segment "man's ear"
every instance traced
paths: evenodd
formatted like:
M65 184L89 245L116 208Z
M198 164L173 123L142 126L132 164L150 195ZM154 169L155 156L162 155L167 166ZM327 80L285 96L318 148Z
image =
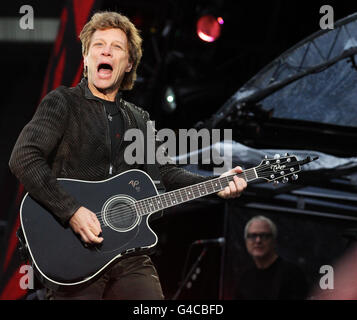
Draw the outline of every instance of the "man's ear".
M130 72L132 68L133 64L130 62L129 62L126 69L125 68L125 72Z

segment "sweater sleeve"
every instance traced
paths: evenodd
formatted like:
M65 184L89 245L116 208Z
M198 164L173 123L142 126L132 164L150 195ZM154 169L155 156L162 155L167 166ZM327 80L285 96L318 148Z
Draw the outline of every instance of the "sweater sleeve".
M159 168L160 172L165 188L169 191L188 186L206 181L214 178L214 176L204 176L193 173L177 166L176 164L169 164L160 165Z
M51 169L50 159L63 136L68 122L69 108L68 104L64 96L57 90L51 92L42 100L35 113L32 119L23 129L18 138L11 155L9 165L11 171L23 185L30 195L56 216L57 216L64 225L81 205L60 186L54 174Z

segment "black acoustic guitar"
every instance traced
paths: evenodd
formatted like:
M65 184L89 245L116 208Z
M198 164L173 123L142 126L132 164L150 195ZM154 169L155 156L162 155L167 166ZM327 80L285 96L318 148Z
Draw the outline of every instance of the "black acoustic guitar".
M217 178L159 195L152 179L145 172L138 170L130 170L106 180L98 182L67 179L58 179L63 188L78 199L81 204L96 214L100 222L104 240L100 245L86 246L70 227L64 227L55 217L28 194L23 199L20 212L21 225L28 251L33 265L44 285L58 290L64 287L71 288L88 284L99 275L116 260L128 254L136 253L153 248L157 243L158 238L149 225L148 220L151 215L164 209L223 190L233 179L234 175ZM296 157L287 155L283 157L263 160L259 166L244 171L237 175L249 182L261 178L275 182L279 181L287 182L289 176L296 179L302 165L311 161L309 157L299 162Z

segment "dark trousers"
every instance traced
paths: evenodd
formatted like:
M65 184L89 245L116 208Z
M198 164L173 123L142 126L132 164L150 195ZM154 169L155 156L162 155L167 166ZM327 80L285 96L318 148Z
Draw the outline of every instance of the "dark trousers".
M65 293L61 292L50 292L49 299L60 300L163 300L164 298L161 286L156 269L148 255L137 256L129 257L119 261L97 280L87 287L77 292Z

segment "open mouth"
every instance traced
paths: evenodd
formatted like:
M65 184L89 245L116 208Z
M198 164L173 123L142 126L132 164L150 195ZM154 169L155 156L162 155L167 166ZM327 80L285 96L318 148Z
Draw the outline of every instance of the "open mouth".
M106 63L100 63L97 68L98 75L102 78L107 78L111 76L113 69L113 68L110 64Z
M98 72L102 70L108 70L112 71L113 69L111 65L110 64L102 63L100 65L99 63L97 70Z

